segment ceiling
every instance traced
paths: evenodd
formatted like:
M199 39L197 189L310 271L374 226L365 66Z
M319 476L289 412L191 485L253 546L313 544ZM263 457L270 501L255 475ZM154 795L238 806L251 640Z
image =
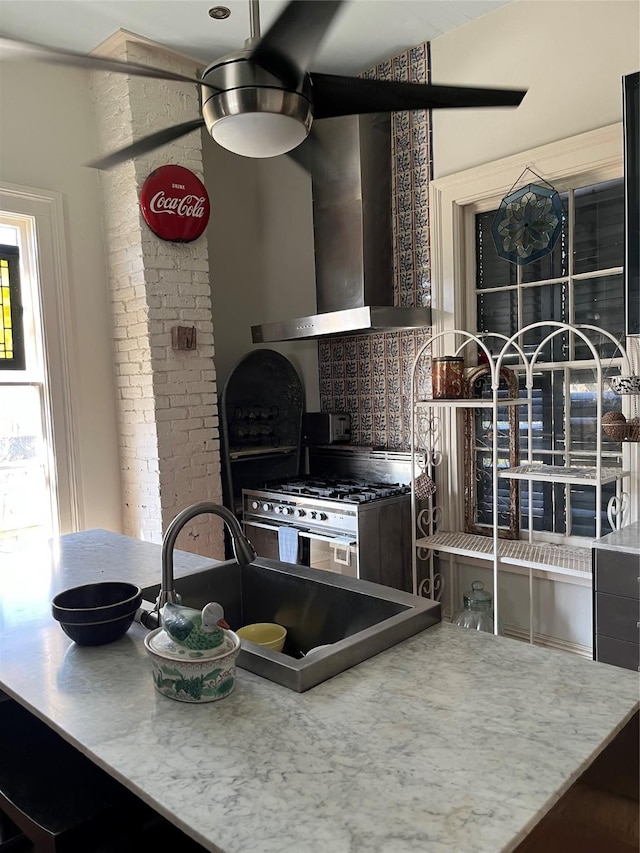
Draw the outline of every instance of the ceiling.
M249 34L249 0L0 0L0 33L5 36L28 40L81 52L89 52L119 29L125 29L200 61L209 62L242 47ZM356 74L416 44L433 39L515 0L349 0L340 10L312 65L313 70L324 73ZM260 0L261 29L264 33L287 0ZM214 20L208 15L209 8L222 4L226 5L232 13L227 20Z

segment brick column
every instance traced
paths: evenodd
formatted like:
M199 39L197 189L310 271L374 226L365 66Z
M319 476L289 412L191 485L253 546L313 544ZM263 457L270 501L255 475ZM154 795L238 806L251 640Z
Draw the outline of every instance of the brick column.
M205 234L188 245L161 241L145 224L139 205L139 192L147 176L158 166L179 163L202 178L201 133L197 131L142 157L100 174L104 202L105 240L113 316L114 365L119 413L124 531L129 535L158 543L170 520L185 506L203 499L221 503L220 459L208 251ZM111 151L162 128L199 116L199 94L197 85L107 73L91 73L91 87L94 98L99 151ZM185 59L120 32L99 52L196 77L196 67ZM221 559L224 551L220 522L206 515L192 523L180 537L178 547ZM171 348L171 327L178 325L197 327L197 351L176 351Z

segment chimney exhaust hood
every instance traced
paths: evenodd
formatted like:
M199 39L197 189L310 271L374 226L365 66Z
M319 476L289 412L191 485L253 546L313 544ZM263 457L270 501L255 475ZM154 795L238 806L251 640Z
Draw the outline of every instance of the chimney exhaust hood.
M324 119L314 126L315 143L325 156L315 159L312 178L317 315L252 326L253 343L313 339L353 334L423 328L431 324L430 309L393 305L393 256L391 210L391 115L384 113Z

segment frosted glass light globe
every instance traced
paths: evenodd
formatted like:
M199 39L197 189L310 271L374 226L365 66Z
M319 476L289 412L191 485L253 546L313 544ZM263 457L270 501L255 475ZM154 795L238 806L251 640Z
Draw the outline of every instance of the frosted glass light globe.
M225 116L217 121L210 130L213 139L224 148L238 155L255 158L265 158L277 156L287 152L298 146L307 137L308 131L304 123L295 118L283 114L263 112L250 112L241 114Z

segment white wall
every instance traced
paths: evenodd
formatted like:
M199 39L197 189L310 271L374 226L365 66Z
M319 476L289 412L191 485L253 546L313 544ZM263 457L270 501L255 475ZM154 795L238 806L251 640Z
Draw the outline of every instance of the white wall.
M566 579L562 581L536 576L533 582L533 611L535 643L575 651L588 655L592 646L592 621L591 617L592 595L590 580ZM499 577L499 616L506 635L526 640L529 636L529 583L528 574L502 570ZM456 593L458 599L452 600L452 589L445 594L446 609L453 617L463 606L463 592L470 590L473 580L483 581L485 589L493 595L493 572L486 564L471 566L459 563ZM447 574L447 581L452 585L452 579Z
M120 486L110 328L111 319L107 293L98 173L81 165L94 155L92 116L85 72L26 62L8 63L0 66L0 179L9 183L58 192L63 194L72 314L69 320L71 373L78 470L82 505L79 510L84 528L100 527L116 531L121 531Z
M269 161L253 160L235 155L216 145L211 139L204 138L203 157L206 182L211 200L211 215L207 233L209 248L214 330L216 374L219 394L234 364L246 353L257 348L251 337L251 326L315 313L315 272L313 256L313 233L310 180L305 172L286 156ZM317 346L315 342L264 344L289 358L297 371L305 388L307 409L319 409Z
M255 305L261 266L261 249L259 245L259 234L257 192L257 161L240 157L216 145L207 133L203 131L203 160L205 180L210 199L211 211L207 232L212 298L216 376L219 396L233 365L253 347L249 320L250 306Z
M252 323L278 321L316 314L316 299L311 182L309 175L288 156L260 161L259 178L259 204L260 236L263 249L263 263L260 287L260 304L252 314ZM300 375L305 390L306 410L319 410L319 397L317 341L300 341L268 344L290 360Z
M635 0L518 0L488 15L435 39L431 46L433 83L529 89L519 108L455 110L433 110L434 169L436 178L538 146L621 121L622 115L621 76L640 69L640 4Z

